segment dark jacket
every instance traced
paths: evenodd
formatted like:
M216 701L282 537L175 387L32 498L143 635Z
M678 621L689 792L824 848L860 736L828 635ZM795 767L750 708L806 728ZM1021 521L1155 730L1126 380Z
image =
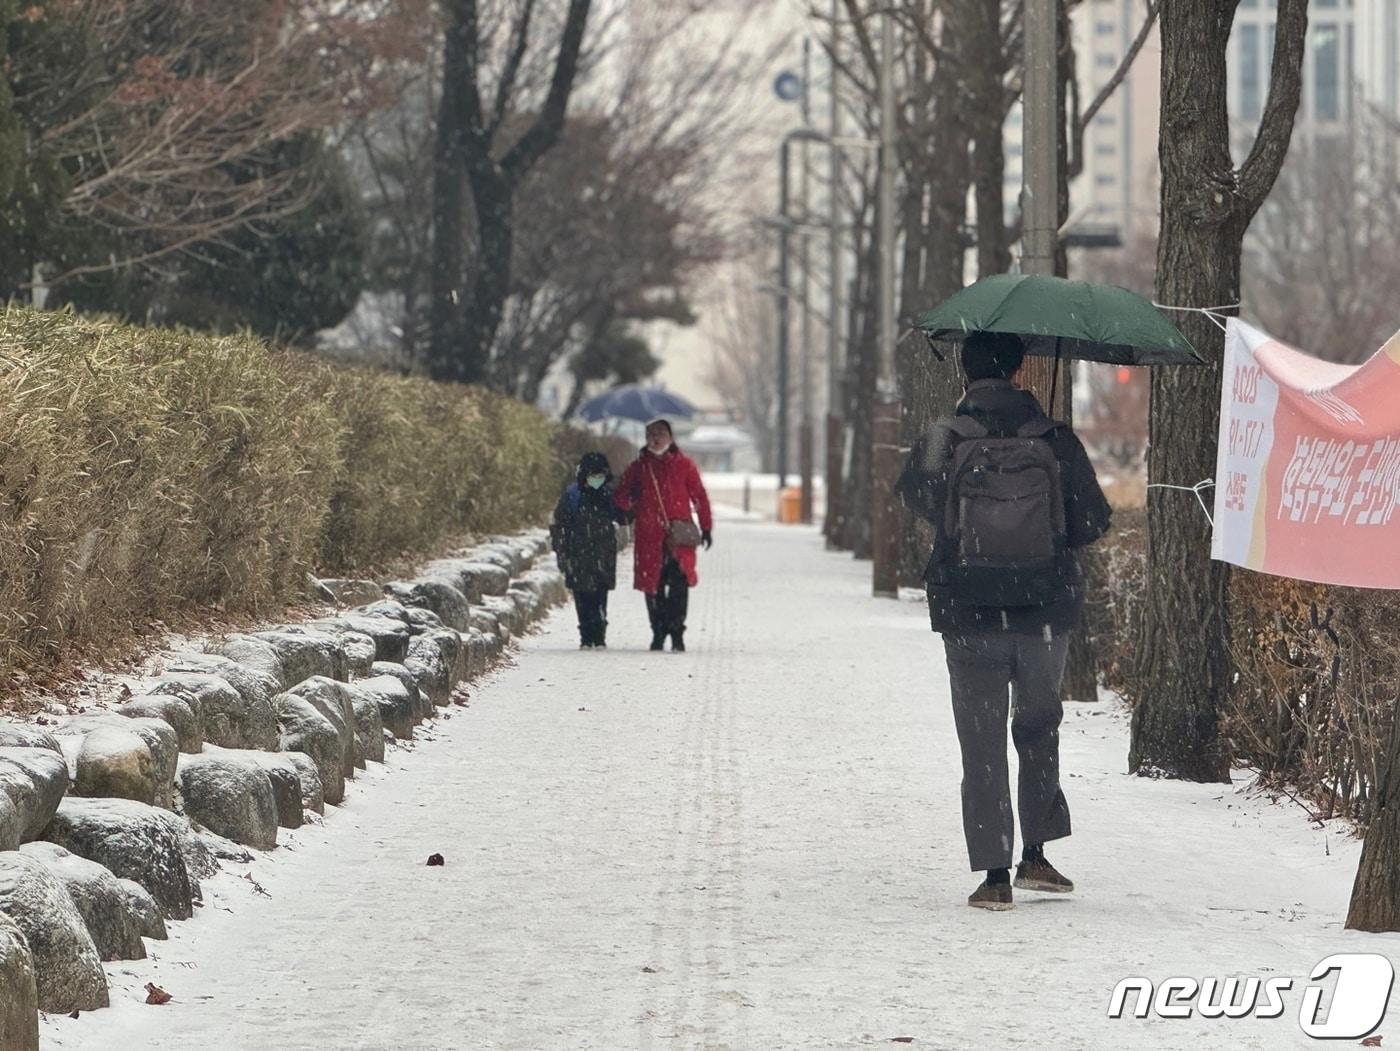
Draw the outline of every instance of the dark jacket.
M568 587L576 591L592 592L610 590L615 588L618 545L615 524L623 522L623 517L614 504L613 476L605 456L597 452L584 455L577 470L576 481L567 487L556 506L551 531L551 544L556 553ZM587 485L587 475L604 473L608 479L601 488L594 490Z
M1001 608L974 604L939 582L935 568L941 555L941 531L947 491L950 459L948 429L937 422L913 448L897 485L898 494L910 511L934 523L935 545L926 579L932 628L939 633L954 634L1005 630L1025 634L1067 631L1076 624L1083 601L1082 574L1072 553L1065 581L1056 599L1043 606ZM1094 542L1108 530L1111 512L1082 444L1068 426L1059 426L1047 437L1058 459L1066 511L1066 542L1071 551ZM955 412L976 418L993 436L1010 436L1031 420L1044 418L1044 412L1033 394L1016 389L1008 380L974 380Z

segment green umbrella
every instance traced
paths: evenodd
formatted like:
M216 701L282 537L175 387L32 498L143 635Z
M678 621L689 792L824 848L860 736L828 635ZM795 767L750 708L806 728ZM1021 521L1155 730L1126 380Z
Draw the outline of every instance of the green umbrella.
M1205 364L1188 340L1145 298L1120 287L1039 275L999 274L978 281L919 317L914 324L932 339L961 340L974 331L1013 333L1022 336L1027 353L1127 365Z

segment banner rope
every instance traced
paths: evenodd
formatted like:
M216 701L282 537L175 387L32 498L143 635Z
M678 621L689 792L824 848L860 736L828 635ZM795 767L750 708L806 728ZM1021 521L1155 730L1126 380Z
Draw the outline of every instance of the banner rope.
M1169 311L1198 313L1207 317L1223 331L1227 331L1225 321L1226 316L1223 312L1229 310L1237 310L1241 307L1241 303L1226 304L1212 307L1194 307L1169 305L1153 301L1153 305L1159 309Z
M1203 497L1203 491L1208 488L1213 488L1215 484L1214 480L1208 478L1198 482L1193 486L1185 486L1162 483L1148 483L1147 488L1161 488L1193 493L1196 497L1213 530L1214 527L1213 516Z

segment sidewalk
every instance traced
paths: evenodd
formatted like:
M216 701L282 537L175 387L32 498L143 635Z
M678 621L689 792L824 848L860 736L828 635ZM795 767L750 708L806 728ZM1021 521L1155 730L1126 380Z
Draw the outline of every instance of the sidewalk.
M1310 1046L1295 1024L1303 985L1313 965L1333 951L1381 951L1400 961L1400 939L1341 931L1359 847L1338 828L1314 830L1294 804L1272 805L1229 789L1126 777L1126 715L1109 703L1070 708L1062 735L1065 783L1077 834L1048 852L1081 889L1067 898L1019 893L1015 912L988 915L963 904L977 879L967 871L958 806L959 765L940 647L921 604L871 600L868 565L826 552L812 529L729 524L702 560L685 655L651 654L640 595L615 592L609 652L580 652L568 609L445 724L445 732L357 781L344 806L250 868L265 897L236 871L209 882L206 908L144 962L112 964L113 1009L45 1023L45 1046L175 1048L409 1047L599 1049L888 1047L894 1037L913 1037L913 1048L1178 1048ZM1109 995L1122 977L1280 975L1299 978L1279 1020L1108 1020ZM176 997L164 1008L141 1004L149 980ZM445 867L423 865L437 851Z

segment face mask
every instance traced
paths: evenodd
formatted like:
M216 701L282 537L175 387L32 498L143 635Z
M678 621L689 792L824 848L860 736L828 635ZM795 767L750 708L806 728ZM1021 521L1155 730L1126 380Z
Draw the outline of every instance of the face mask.
M594 489L599 489L606 483L606 475L594 475L587 476L587 484Z

